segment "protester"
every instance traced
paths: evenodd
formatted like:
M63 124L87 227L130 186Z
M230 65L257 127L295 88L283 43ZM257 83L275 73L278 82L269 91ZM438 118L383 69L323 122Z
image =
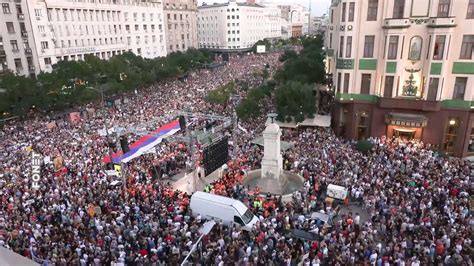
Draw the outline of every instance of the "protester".
M180 138L170 138L158 145L153 153L146 154L127 163L125 173L127 191L108 174L102 159L109 154L109 140L97 132L103 128L106 111L108 128L144 128L149 131L177 117L175 111L186 110L206 114L231 116L237 103L232 101L226 105L214 105L205 101L207 92L231 81L245 81L252 87L260 85L264 80L256 73L268 65L271 76L280 67L279 54L233 56L228 64L215 70L199 70L190 74L186 81L170 80L124 95L129 101L108 109L101 108L100 104L89 104L87 108L97 110L77 124L65 122L52 129L46 128L51 118L42 114L25 121L6 125L0 133L0 244L22 255L46 260L53 265L178 265L185 258L200 235L199 229L205 221L200 217L192 217L189 208L190 195L172 189L165 179L184 170L191 159L188 144ZM205 186L204 191L238 199L245 203L260 219L253 231L248 232L236 225L231 227L217 224L209 235L202 237L202 247L188 258L190 263L205 265L295 265L299 263L306 265L472 265L472 217L470 213L470 201L472 169L465 160L442 158L420 141L380 138L373 138L374 148L367 154L356 152L354 143L335 137L330 129L310 128L284 130L283 139L295 146L284 153L284 169L301 174L305 179L304 186L294 194L292 202L285 202L279 196L263 195L256 189L242 185L241 181L248 170L259 168L263 150L249 142L263 131L265 119L263 115L240 125L245 129L238 132L234 146L236 155L221 178ZM368 220L363 220L360 213L337 214L337 209L323 201L323 191L330 184L345 186L350 190L352 204L359 204L368 214ZM31 152L37 152L47 159L41 170L42 180L38 191L31 187ZM335 219L331 227L306 217L313 212L322 212ZM320 239L313 241L301 240L291 235L292 228L314 233ZM197 119L187 122L192 129L201 129L213 121ZM266 98L262 104L265 112L272 110L272 101ZM128 133L131 142L140 138L140 134ZM246 91L239 88L236 93L244 98Z

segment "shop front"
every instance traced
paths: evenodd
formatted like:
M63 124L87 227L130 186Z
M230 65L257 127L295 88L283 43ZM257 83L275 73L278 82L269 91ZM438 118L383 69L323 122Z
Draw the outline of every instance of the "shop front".
M387 126L387 130L386 134L388 138L395 137L406 140L418 139L422 139L423 129L427 126L428 118L423 115L404 113L398 113L392 112L387 114L385 118L385 122Z

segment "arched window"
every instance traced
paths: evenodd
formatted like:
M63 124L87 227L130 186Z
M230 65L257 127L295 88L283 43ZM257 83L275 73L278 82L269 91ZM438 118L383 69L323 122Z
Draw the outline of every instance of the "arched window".
M415 36L411 38L410 45L409 55L408 59L411 60L420 60L421 56L422 46L423 41L421 37L419 36Z

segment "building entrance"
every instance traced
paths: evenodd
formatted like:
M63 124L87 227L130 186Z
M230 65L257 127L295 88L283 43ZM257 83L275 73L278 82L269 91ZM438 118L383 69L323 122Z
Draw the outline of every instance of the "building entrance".
M394 130L393 128L393 136L404 140L411 140L416 138L416 130L406 129L399 128L395 128Z

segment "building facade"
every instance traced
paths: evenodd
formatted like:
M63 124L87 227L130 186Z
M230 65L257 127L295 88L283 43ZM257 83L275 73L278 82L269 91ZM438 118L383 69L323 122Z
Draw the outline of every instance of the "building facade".
M34 56L36 52L34 37L31 33L31 24L29 11L27 7L27 1L14 0L0 0L1 9L0 12L0 72L10 70L18 75L27 76L34 76L39 70L38 58Z
M166 40L168 51L167 53L179 51L185 52L189 48L195 48L198 46L197 41L197 0L164 0L164 7L166 31Z
M325 16L320 16L318 17L311 17L310 30L309 34L311 35L315 35L317 34L326 32L328 25L328 18Z
M264 6L251 3L238 3L234 0L223 4L203 5L199 7L198 20L198 38L199 48L206 48L221 51L242 51L251 49L256 42L268 38L281 38L281 33L280 14L278 8Z
M288 36L285 35L285 37L299 37L305 35L309 33L310 14L306 7L299 5L280 5L279 7L281 11L281 16L284 21L283 25L287 27L283 29Z
M37 74L41 71L51 71L53 65L62 60L82 60L87 55L93 55L103 59L108 59L113 56L129 51L146 58L162 57L167 55L163 7L161 1L155 0L142 1L136 0L31 0L25 1L1 0L3 4L8 3L16 13L0 17L0 33L7 56L7 68L14 71L18 68L19 57L23 65L29 67L20 74ZM14 38L19 45L26 47L10 54L10 50L16 46L12 44L8 46L9 50L5 49L5 41L11 42ZM27 40L31 51L27 48L25 40ZM19 6L24 15L20 17Z
M327 68L332 77L336 95L332 125L337 134L353 139L362 139L371 136L382 136L420 139L455 156L469 156L474 154L474 30L474 0L333 0L329 12L329 27L326 34Z

